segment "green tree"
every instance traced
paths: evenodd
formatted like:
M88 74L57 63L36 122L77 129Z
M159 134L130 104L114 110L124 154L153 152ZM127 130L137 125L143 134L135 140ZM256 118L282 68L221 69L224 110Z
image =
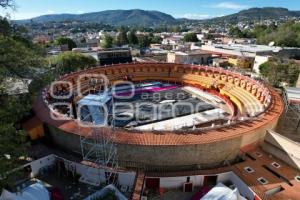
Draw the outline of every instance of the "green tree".
M255 26L251 33L257 38L257 43L260 44L264 44L266 45L273 41L276 43L274 44L278 46L289 47L300 47L300 23L298 22L290 21L279 25L278 27L273 24L269 26L263 25L259 25Z
M50 65L56 68L57 74L63 74L68 73L82 69L94 67L97 65L97 60L90 56L86 56L80 53L74 52L65 52L57 56L52 57L49 61L52 64Z
M0 15L0 34L6 36L10 35L12 30L11 31L11 27L7 19L6 18L2 18Z
M181 31L181 30L180 26L176 25L174 25L170 27L170 31L173 32L177 33Z
M138 43L138 37L136 35L135 30L134 32L133 30L129 32L128 36L128 40L129 44L133 45L137 45Z
M127 31L124 27L121 27L117 36L116 40L116 44L119 46L126 45L128 44Z
M39 69L44 66L45 62L44 58L42 57L43 53L40 49L35 47L35 45L23 38L15 37L6 37L0 35L0 56L0 71L0 76L8 77L27 78L33 78ZM2 77L0 80L5 80Z
M229 35L233 37L240 38L246 37L245 36L245 32L241 31L238 27L231 27L229 31Z
M20 166L21 165L19 157L26 156L26 149L28 145L26 142L26 133L21 128L20 121L24 116L28 115L31 107L31 103L29 95L19 96L11 96L1 95L0 98L1 107L0 110L0 119L1 117L0 129L0 176L5 178L0 180L0 188L10 184L13 184L15 180L13 180L11 176L7 176L7 172L11 171L11 170Z
M68 49L71 50L72 50L72 49L77 47L76 43L71 39L69 38L61 37L55 40L55 42L56 45L68 45Z
M199 41L196 34L194 33L188 33L184 35L183 41L186 42L198 42Z
M156 36L152 33L150 33L149 36L150 43L155 44L161 43L162 39L161 37L157 36Z
M139 35L138 38L138 42L140 47L142 48L149 47L151 42L149 38L149 36L145 35Z
M5 9L8 8L14 8L15 7L15 3L14 0L0 0L0 7L5 8Z
M20 161L20 157L26 155L26 149L27 145L26 141L25 132L21 128L21 121L24 117L29 115L32 101L31 96L27 94L16 96L7 94L7 90L10 89L7 83L7 79L37 78L40 70L45 63L43 57L44 53L40 48L22 36L20 27L16 27L12 30L10 25L7 20L1 20L0 43L0 105L1 103L0 112L0 178L0 188L10 183L13 183L7 173L13 169L21 165ZM13 7L12 1L8 0L0 0L0 7Z
M300 65L296 63L292 60L285 60L273 58L267 62L263 64L259 67L261 75L272 85L277 87L281 86L281 83L286 83L290 86L295 86L297 80L300 72Z
M101 47L106 49L107 48L111 48L113 45L113 40L114 40L110 35L106 34L104 37L104 39L101 44Z

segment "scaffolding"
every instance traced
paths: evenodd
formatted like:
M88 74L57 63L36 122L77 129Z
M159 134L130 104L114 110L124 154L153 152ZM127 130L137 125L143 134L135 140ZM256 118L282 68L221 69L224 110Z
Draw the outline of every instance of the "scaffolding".
M115 172L118 167L118 161L117 146L115 142L116 135L114 129L114 123L111 112L112 114L113 104L113 97L108 106L110 108L108 111L109 115L107 116L111 122L111 127L107 126L103 127L91 127L91 134L88 136L80 136L80 141L81 151L82 157L84 161L88 161L96 164L100 166L106 170L105 174L106 184L116 184L117 176ZM99 175L100 177L100 172Z
M300 125L300 88L288 87L286 89L285 87L283 93L283 97L285 108L285 112L283 116L284 117L286 121L294 122L296 123L289 123L292 124L298 124L296 125L296 129L297 131Z

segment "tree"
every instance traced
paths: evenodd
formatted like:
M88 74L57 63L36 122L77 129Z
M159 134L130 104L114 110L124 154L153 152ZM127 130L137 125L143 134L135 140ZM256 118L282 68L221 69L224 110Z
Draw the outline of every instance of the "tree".
M128 44L127 33L126 29L123 27L121 27L117 36L116 43L119 47L120 46Z
M11 31L11 27L7 19L6 18L2 18L0 15L0 34L5 36L9 36L10 35L12 30Z
M209 33L205 35L205 38L209 40L210 40L214 39L214 35L210 33Z
M20 162L19 158L26 155L26 149L28 145L26 141L26 135L25 131L20 128L20 120L29 113L31 107L31 103L29 95L21 96L8 96L2 95L0 98L1 107L0 112L1 123L0 124L0 175L1 176L0 183L0 189L7 185L13 184L15 180L12 180L11 177L7 176L7 172L20 166Z
M291 60L284 60L273 58L267 62L263 64L259 67L261 75L272 85L276 87L282 86L281 85L281 83L286 83L290 86L295 86L297 80L300 72L300 65Z
M14 0L0 0L0 7L5 8L14 8L15 4Z
M289 47L300 47L300 22L289 21L288 22L278 25L280 26L275 26L274 24L268 25L270 26L262 25L256 25L252 31L251 30L251 35L257 38L257 43L260 44L264 44L266 45L273 41L276 43L274 44L278 46Z
M39 78L38 74L41 68L45 64L43 56L44 54L40 48L22 36L19 31L15 29L11 30L9 25L5 19L1 26L0 39L0 105L1 103L0 112L0 120L1 118L0 128L0 188L10 183L10 180L6 173L20 165L20 156L26 156L26 149L27 145L26 141L25 132L21 128L21 120L28 116L30 112L32 100L30 94L25 94L17 96L11 95L7 95L8 86L6 80L9 79L17 79L22 80L22 78ZM5 3L9 6L12 1L0 1L0 5L2 8Z
M149 36L150 43L154 44L158 44L161 43L162 39L161 37L157 36L156 36L152 33L150 33Z
M137 45L138 43L138 39L135 32L134 31L130 31L128 35L128 40L129 44L133 45Z
M240 38L244 37L244 35L242 31L237 27L231 27L229 31L229 35L233 37Z
M71 39L69 38L61 37L57 39L56 38L55 44L58 45L68 45L68 49L71 50L72 50L72 49L77 47L76 43Z
M174 25L170 27L170 31L173 32L177 33L180 32L181 32L181 30L180 26L176 25Z
M57 73L62 75L63 74L73 72L78 70L87 68L94 67L97 65L97 60L90 56L86 56L80 53L74 52L65 52L57 56L50 58L49 62L51 63L51 66L55 67L55 68L57 71Z
M41 50L29 41L24 38L16 37L11 36L11 37L0 36L0 56L0 71L0 75L1 79L0 80L4 80L4 77L8 77L25 78L33 78L39 68L45 64L44 58L42 57L43 53Z
M139 35L138 38L138 42L140 47L143 48L149 47L151 42L149 38L149 36L145 35Z
M104 37L104 39L101 44L101 47L106 49L107 48L111 48L113 45L113 39L110 35L106 34Z
M199 41L196 34L194 33L188 33L184 35L183 41L186 42L198 42Z

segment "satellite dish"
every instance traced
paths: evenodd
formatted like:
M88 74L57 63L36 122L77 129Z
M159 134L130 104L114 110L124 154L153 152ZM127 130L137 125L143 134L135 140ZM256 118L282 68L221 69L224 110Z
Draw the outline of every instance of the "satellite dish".
M275 43L276 42L272 41L267 45L271 47L275 45Z

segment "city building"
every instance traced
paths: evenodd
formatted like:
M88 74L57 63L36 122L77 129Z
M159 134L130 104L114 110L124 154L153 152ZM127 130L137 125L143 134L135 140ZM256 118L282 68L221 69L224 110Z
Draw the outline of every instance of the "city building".
M121 48L113 48L111 49L107 49L98 51L97 56L98 54L98 60L100 65L106 65L124 63L131 63L132 61L131 49Z
M182 44L182 42L183 36L179 35L172 35L174 36L164 38L162 42L162 44L167 45L175 45Z
M78 52L84 55L93 57L93 58L99 62L98 53L98 51L101 49L98 47L86 47L84 48L73 48L72 51L74 52Z
M250 71L253 67L254 62L254 58L248 57L229 57L228 62L230 64L235 67L237 67L245 69L250 69Z
M177 51L173 52L169 52L167 55L167 62L172 63L192 64L200 64L207 65L211 63L212 59L212 55L210 52L199 50L194 50L196 51L180 52Z
M236 44L205 44L207 45L202 45L201 48L203 50L212 52L214 54L220 54L224 56L229 56L246 57L253 58L253 64L252 62L253 70L257 73L259 73L259 66L269 60L270 57L274 56L284 58L296 58L300 57L300 49L298 48L294 48L280 47L268 45Z
M228 61L228 58L222 57L213 57L212 62L212 66L217 67L221 67L223 68L231 66Z

